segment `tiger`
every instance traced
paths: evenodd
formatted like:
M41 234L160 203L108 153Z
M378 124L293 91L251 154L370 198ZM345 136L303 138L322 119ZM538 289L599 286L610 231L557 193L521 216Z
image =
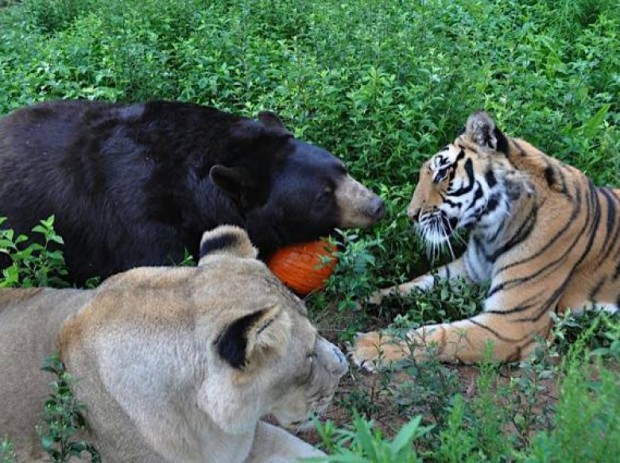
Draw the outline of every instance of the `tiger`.
M351 355L356 365L372 370L383 364L412 356L419 359L433 357L442 362L477 363L486 358L489 344L492 359L501 362L518 362L531 356L539 339L551 339L552 313L563 314L567 309L580 310L599 308L616 311L620 305L620 189L598 187L581 171L545 154L527 141L505 135L486 112L479 111L469 115L463 132L451 143L423 163L417 184L407 212L425 243L430 246L444 245L458 230L469 230L469 236L463 255L449 263L406 283L380 290L371 297L370 302L378 304L387 295L406 295L417 289L426 290L433 287L438 279L463 280L468 284L490 283L481 313L461 321L428 325L407 332L403 340L397 340L385 333L376 331L359 334L351 347Z

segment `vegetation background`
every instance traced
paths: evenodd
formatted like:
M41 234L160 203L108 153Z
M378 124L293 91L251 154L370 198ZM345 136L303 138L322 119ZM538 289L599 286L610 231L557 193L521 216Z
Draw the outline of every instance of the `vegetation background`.
M0 0L0 114L37 101L65 98L84 98L111 101L139 101L162 98L192 101L252 117L265 108L277 112L298 137L322 146L344 159L353 175L382 195L389 208L383 223L364 233L343 233L336 238L344 244L338 270L325 292L307 298L312 316L328 336L346 343L357 330L392 321L409 324L461 318L478 310L484 288L464 288L458 293L445 287L409 298L391 300L377 309L356 309L354 304L377 287L408 280L432 266L405 215L421 162L453 138L473 110L487 109L507 133L527 139L543 150L585 171L597 184L620 186L620 3L616 0L234 0L209 2L196 0ZM334 455L332 461L615 461L620 453L620 386L617 363L620 353L620 320L604 315L558 320L557 341L519 368L488 364L470 368L409 364L398 370L368 377L354 370L343 386L330 417L343 429L335 430L332 422L319 426L321 443ZM12 284L19 284L19 277L10 274Z

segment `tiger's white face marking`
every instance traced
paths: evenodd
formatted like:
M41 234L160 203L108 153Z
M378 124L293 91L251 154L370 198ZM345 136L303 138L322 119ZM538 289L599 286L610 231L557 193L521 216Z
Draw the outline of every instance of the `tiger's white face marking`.
M449 145L429 159L422 167L419 181L408 209L408 215L415 222L416 227L434 256L440 246L447 245L450 249L449 240L459 229L477 228L484 230L486 235L491 236L509 212L509 202L504 191L503 180L506 167L502 159L488 155L462 143L458 139L455 143Z

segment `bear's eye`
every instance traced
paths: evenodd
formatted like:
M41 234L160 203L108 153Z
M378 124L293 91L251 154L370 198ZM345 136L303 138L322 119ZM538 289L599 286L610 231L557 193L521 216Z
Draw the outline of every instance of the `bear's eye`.
M334 192L334 188L330 187L332 186L326 186L319 194L316 198L317 202L324 202L328 200L333 196Z

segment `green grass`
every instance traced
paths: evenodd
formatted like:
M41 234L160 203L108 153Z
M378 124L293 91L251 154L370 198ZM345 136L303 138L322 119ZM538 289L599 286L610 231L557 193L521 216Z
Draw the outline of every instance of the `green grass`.
M598 184L620 186L620 4L615 0L380 0L369 2L338 0L232 0L225 2L154 0L8 0L0 1L0 115L32 102L60 98L83 98L113 101L137 101L159 98L193 101L250 116L265 108L276 111L297 136L325 147L346 161L352 174L382 195L387 204L387 219L369 231L344 233L336 238L344 244L338 269L326 292L307 298L312 317L329 337L347 340L357 331L395 319L402 324L458 319L480 310L482 287L453 291L446 286L407 298L391 298L376 312L358 310L354 304L376 288L408 280L432 267L405 214L421 162L454 137L472 110L487 109L508 134L526 138L541 149L585 171ZM519 369L509 366L482 365L469 386L462 384L462 372L442 364L404 365L403 372L367 377L353 371L352 385L338 395L337 404L348 413L333 427L328 448L345 453L344 446L371 460L367 452L389 452L402 424L424 417L410 437L416 448L406 457L445 462L477 461L611 461L618 443L618 360L620 356L620 324L617 317L591 315L580 319L559 319L555 343ZM62 285L62 263L59 257L3 234L4 249L13 248L14 266L2 279L4 286ZM0 459L10 457L10 447L1 444ZM354 408L374 425L354 419ZM44 237L56 236L44 225ZM579 344L579 355L570 350Z
M63 279L68 273L65 265L64 256L61 247L64 243L63 239L53 230L54 216L50 216L32 229L33 234L40 235L39 241L30 241L27 235L16 235L12 229L0 228L0 252L9 256L10 265L2 270L0 281L0 288L19 287L23 288L44 286L65 287L69 284ZM5 217L0 217L0 227L6 221Z

